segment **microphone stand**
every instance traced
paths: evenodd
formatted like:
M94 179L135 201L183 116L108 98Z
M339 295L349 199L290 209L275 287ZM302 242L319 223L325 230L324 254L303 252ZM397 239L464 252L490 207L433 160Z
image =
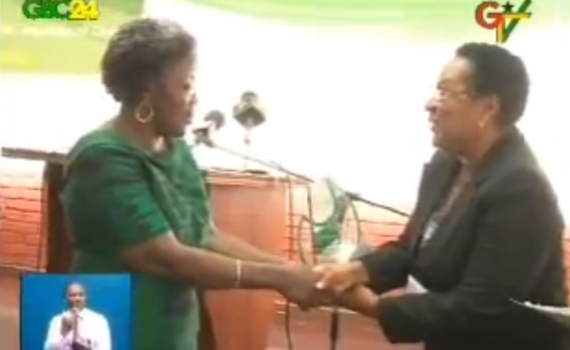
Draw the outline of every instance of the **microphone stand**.
M206 144L208 146L239 158L244 159L275 170L293 177L306 183L312 183L316 181L314 179L306 175L293 171L274 161L261 159L235 151L229 148L221 146L210 141L210 143ZM396 208L375 202L369 199L364 198L360 195L354 192L346 191L347 194L350 199L364 203L377 208L382 209L397 215L404 217L409 217L409 213L403 211Z
M274 161L265 160L235 151L229 148L221 146L217 144L212 143L211 147L219 150L223 152L234 156L238 158L244 159L251 162L256 163L265 167L273 169L288 175L305 182L310 183L314 182L313 179L307 176L291 170Z

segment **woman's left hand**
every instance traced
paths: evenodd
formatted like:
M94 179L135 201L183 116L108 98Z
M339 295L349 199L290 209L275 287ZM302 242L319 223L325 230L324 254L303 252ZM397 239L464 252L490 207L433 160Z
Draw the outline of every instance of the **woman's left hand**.
M363 285L358 285L341 294L335 295L335 300L338 305L367 316L375 316L377 306L380 296L376 294L370 289Z

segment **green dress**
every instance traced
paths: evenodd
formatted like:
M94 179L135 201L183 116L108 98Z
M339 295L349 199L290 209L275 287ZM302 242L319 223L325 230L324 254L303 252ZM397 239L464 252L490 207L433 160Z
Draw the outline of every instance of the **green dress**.
M119 257L122 251L172 231L185 245L205 247L211 234L211 212L205 182L187 144L182 140L174 140L168 152L158 155L152 155L110 130L97 130L81 138L69 153L62 200L73 239L76 257L73 268L74 273L129 273ZM147 275L135 274L133 278L133 350L197 350L197 337L199 329L199 303L195 289L170 280Z

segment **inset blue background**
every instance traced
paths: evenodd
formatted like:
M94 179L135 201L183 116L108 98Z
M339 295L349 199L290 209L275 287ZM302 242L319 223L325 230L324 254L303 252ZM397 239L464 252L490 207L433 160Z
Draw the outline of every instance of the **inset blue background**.
M85 287L87 298L87 307L105 316L109 323L113 350L131 350L131 279L129 275L83 275L77 274L61 275L39 274L27 274L22 277L21 298L21 325L22 329L21 350L43 350L44 342L47 334L49 323L54 316L61 313L67 308L66 297L66 289L69 284L75 282L81 283Z

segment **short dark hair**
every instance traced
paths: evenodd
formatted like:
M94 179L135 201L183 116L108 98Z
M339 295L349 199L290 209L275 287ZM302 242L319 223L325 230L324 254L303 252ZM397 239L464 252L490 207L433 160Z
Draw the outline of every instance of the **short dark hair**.
M87 291L86 290L85 286L81 283L76 281L72 282L71 282L66 285L64 291L64 295L67 296L69 289L73 286L79 286L83 291Z
M503 47L496 45L484 43L468 43L463 45L456 50L456 55L469 61L471 64L473 72L471 79L471 87L475 95L482 96L496 95L500 102L500 106L501 110L499 123L503 125L511 125L516 123L520 119L524 112L526 107L529 90L529 77L525 66L521 58L513 54Z
M135 103L139 101L150 80L159 76L168 65L191 54L195 54L196 43L194 37L190 34L178 23L168 20L143 18L129 22L120 27L116 33L111 37L101 62L102 80L107 90L118 102L127 103Z

